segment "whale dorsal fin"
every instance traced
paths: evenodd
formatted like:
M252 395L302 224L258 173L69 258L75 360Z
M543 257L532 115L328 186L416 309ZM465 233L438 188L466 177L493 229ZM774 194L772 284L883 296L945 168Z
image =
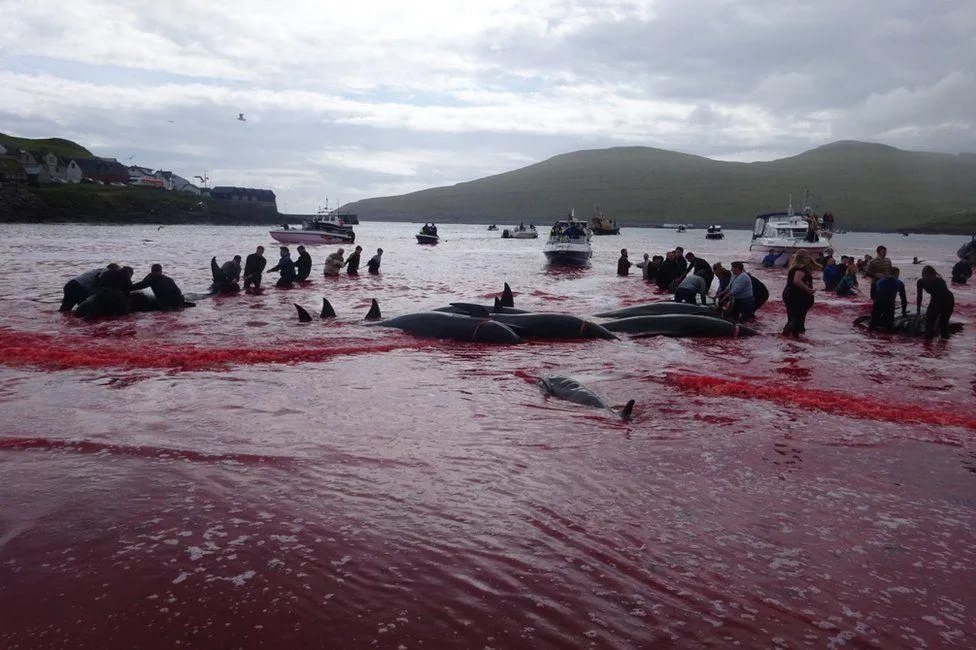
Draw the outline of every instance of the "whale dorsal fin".
M504 307L514 307L514 297L511 289L508 283L504 283L504 288L500 303Z
M480 318L490 318L491 313L487 307L481 305L465 304L464 308L469 316ZM456 303L451 303L453 307Z
M374 298L372 301L371 306L369 311L365 317L365 320L379 320L382 318L380 308L376 299Z
M331 318L336 317L336 313L327 298L323 298L323 303L320 315L321 318Z
M311 315L300 305L293 303L297 310L300 323L307 323L312 321Z
M633 411L635 404L635 400L631 399L627 403L624 408L620 413L620 417L624 420L631 420Z

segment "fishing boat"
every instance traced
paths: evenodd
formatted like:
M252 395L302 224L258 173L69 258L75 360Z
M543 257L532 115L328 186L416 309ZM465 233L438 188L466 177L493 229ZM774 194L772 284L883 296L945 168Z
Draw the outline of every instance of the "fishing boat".
M277 241L283 243L308 245L323 244L351 244L355 242L355 234L351 225L335 212L320 212L310 220L304 221L301 228L292 228L286 222L281 229L269 231L270 236Z
M494 224L490 224L487 228L488 231L497 231L498 227Z
M683 233L686 232L686 227L683 225L678 225L677 229L675 230L679 233Z
M534 225L525 226L524 224L520 224L519 226L503 229L501 236L502 238L523 239L531 239L538 238L538 232Z
M620 230L615 221L607 217L598 204L594 205L594 209L589 222L589 227L593 235L620 235Z
M749 251L766 254L778 253L774 265L785 266L794 252L804 250L814 256L832 248L831 239L834 233L830 230L822 227L819 220L809 204L809 191L804 200L804 209L799 213L794 213L791 198L786 212L774 212L757 215Z
M571 214L568 219L555 221L549 236L544 245L543 252L549 263L553 265L587 266L592 255L591 239L592 234L586 221L578 220Z
M721 225L714 224L709 226L706 230L705 238L711 240L717 240L724 239L724 234Z

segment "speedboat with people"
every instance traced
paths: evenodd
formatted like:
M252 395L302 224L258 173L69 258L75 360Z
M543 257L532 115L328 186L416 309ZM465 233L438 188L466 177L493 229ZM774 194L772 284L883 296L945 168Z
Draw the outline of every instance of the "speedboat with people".
M714 224L709 226L706 230L705 238L711 240L717 240L724 239L724 234L721 225Z
M301 228L293 228L286 223L281 229L269 231L270 236L277 241L282 243L311 245L320 244L351 244L355 242L355 234L351 225L345 222L344 217L336 212L316 214L311 220L304 221Z
M589 228L594 235L620 235L620 230L615 221L607 217L599 205L595 205L594 210L589 222Z
M587 266L592 255L591 239L592 234L586 221L578 220L572 214L566 219L556 221L553 226L543 248L543 252L551 265Z
M437 244L439 242L439 238L436 225L432 224L425 224L416 236L418 244L433 245Z
M831 214L830 221L820 219L809 206L809 192L807 192L804 209L799 213L794 213L791 198L786 212L774 212L756 215L751 244L749 248L750 252L762 253L767 258L776 253L773 265L785 266L796 251L803 250L815 256L833 248L831 241L833 235Z
M501 236L502 238L521 239L533 239L538 238L538 232L533 223L527 226L523 223L517 226L510 228L503 229Z
M497 231L498 227L494 224L490 224L487 228L488 231Z

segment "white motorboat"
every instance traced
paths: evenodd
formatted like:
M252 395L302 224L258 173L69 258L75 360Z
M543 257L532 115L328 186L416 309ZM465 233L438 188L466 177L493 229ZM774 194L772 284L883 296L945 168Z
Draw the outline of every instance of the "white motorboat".
M721 225L714 224L709 226L706 230L705 238L711 240L717 240L724 239L724 235L723 230Z
M319 244L350 244L355 242L355 234L351 225L343 220L342 215L333 212L318 214L312 219L303 223L301 228L290 228L286 223L283 229L269 231L270 236L277 241L284 243L312 245Z
M775 259L775 266L785 266L795 251L803 250L815 256L833 247L831 241L834 232L822 227L820 221L810 207L805 207L801 214L794 214L791 201L787 212L776 212L761 214L756 217L752 239L749 250L766 256L770 253L779 253Z
M531 239L538 238L538 232L534 225L525 226L523 223L518 226L514 226L503 230L501 236L502 238L523 239Z
M592 234L586 221L577 220L572 216L564 220L556 221L542 250L550 264L577 266L587 266L592 255L591 239Z

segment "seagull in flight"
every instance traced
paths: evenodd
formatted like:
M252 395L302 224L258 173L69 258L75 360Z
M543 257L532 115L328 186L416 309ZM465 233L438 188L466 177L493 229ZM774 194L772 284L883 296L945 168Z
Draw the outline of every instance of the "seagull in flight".
M246 119L244 115L244 113L239 113L237 120L242 122L246 121Z

